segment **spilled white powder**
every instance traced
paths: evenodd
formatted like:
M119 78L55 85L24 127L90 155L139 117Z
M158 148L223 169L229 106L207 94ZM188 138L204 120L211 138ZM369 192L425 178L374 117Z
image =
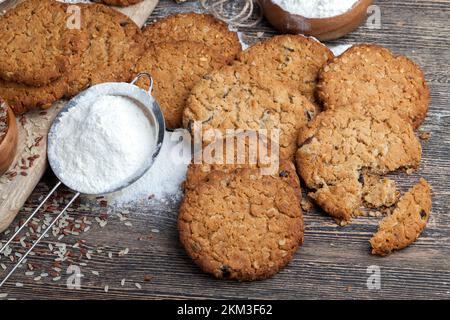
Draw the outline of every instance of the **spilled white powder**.
M276 4L286 11L303 16L307 18L327 18L339 15L344 13L351 9L359 0L271 0Z
M49 158L57 160L52 163L52 167L62 182L72 189L87 194L99 194L116 189L136 178L139 173L149 162L155 149L155 137L154 130L144 113L132 100L119 96L106 95L108 96L96 96L96 100L87 99L81 100L79 104L63 114L52 135L53 142L49 150Z
M330 45L329 47L331 51L332 51L335 56L339 56L354 45L350 44L340 44L338 45Z
M126 188L118 192L109 195L107 199L109 204L115 206L120 206L132 203L163 202L174 200L178 200L182 197L181 184L185 179L188 165L191 160L191 143L189 131L183 130L178 130L174 132L166 132L163 145L158 156L150 170L138 181Z

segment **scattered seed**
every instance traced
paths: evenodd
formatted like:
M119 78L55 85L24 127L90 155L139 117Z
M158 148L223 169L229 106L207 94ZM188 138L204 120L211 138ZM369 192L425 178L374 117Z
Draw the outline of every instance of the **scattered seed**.
M107 284L104 288L105 293L108 293L109 289L109 287Z
M142 289L142 287L139 283L135 283L136 288L141 289Z

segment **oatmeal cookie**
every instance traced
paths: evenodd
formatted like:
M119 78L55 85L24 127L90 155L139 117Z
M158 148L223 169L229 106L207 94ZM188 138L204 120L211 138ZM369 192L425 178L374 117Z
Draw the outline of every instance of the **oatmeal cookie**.
M16 115L19 115L33 109L48 105L58 100L64 96L67 91L67 77L63 77L47 85L40 87L29 86L12 82L5 81L0 79L0 96L4 98L8 103Z
M194 87L187 102L183 117L183 125L187 128L196 122L201 122L203 131L208 132L215 128L226 134L226 129L261 130L268 130L265 134L270 137L279 129L280 158L285 159L293 159L296 148L295 141L300 127L312 119L318 111L316 106L312 103L297 90L287 88L282 84L275 81L263 81L258 77L253 76L248 65L234 65L225 67L208 75ZM205 133L204 140L208 141Z
M232 279L242 281L251 281L271 277L289 262L298 248L303 242L303 218L299 202L291 200L296 198L295 190L280 178L273 176L261 176L258 169L239 169L227 173L216 171L211 172L206 181L195 188L187 191L181 206L178 221L180 240L188 254L202 270L221 279Z
M401 118L396 112L389 108L367 108L358 104L323 112L299 131L298 148L296 156L299 173L308 187L314 190L310 195L329 215L341 220L350 221L362 204L364 180L360 178L363 172L380 175L402 168L407 169L414 169L419 166L421 158L421 145L409 123Z
M28 0L21 3L7 13L0 20L0 78L6 81L15 82L31 86L42 86L50 83L69 71L71 66L70 61L80 60L81 54L87 46L87 34L82 30L70 29L66 26L70 18L70 13L67 13L67 5L53 0Z
M316 40L299 35L280 35L256 44L252 46L238 55L238 60L253 67L250 70L256 74L262 74L268 79L273 79L282 83L286 86L298 90L311 101L315 103L315 91L319 75L321 68L331 60L335 56L327 47Z
M363 192L363 200L366 207L373 208L392 207L397 201L399 196L399 192L397 190L395 181L387 178L380 178L379 176L370 174L362 174L359 182L361 182L363 186L362 194Z
M8 115L7 113L8 111L6 102L4 101L0 98L0 145L3 140L8 130Z
M355 45L325 66L320 76L317 93L319 98L323 103L326 109L336 109L354 103L360 103L370 106L386 106L395 110L404 118L410 121L414 128L418 128L426 116L429 107L430 93L423 73L419 67L405 56L395 56L387 49L374 45Z
M136 4L143 1L144 0L102 0L100 1L108 5L111 5L124 7Z
M395 209L391 215L383 219L380 224L377 232L370 241L372 248L372 254L383 255L381 256L389 255L392 251L401 249L406 247L415 241L419 237L426 225L430 215L431 209L431 186L422 178L419 183L406 193L399 201Z
M230 31L228 25L209 14L185 13L168 16L167 17L145 27L143 33L149 46L160 42L177 41L191 41L204 43L209 48L215 49L223 54L227 58L232 60L242 49L238 36L235 32Z
M294 163L289 160L280 160L278 154L279 146L275 143L266 137L253 132L254 133L239 133L216 141L210 144L205 146L194 154L193 161L188 168L186 179L184 186L185 189L191 189L196 188L199 184L204 182L209 173L213 171L220 171L226 173L239 169L247 168L258 169L261 175L271 175L279 177L294 188L300 202L302 197L300 183Z
M173 129L182 127L182 116L186 102L191 90L198 81L204 76L210 72L221 67L226 64L227 60L220 52L207 47L202 43L187 41L181 41L179 42L170 42L158 43L146 50L138 62L135 69L136 73L146 71L150 73L154 80L154 88L153 95L159 103L162 109L166 122L167 127ZM148 88L149 85L148 80L141 79L137 84L144 88Z
M69 59L70 71L62 77L44 86L36 87L0 80L0 94L9 104L16 114L20 114L32 109L50 104L63 97L70 98L91 85L108 82L130 81L134 73L135 63L144 50L141 32L138 26L126 16L106 6L98 4L77 4L81 9L81 27L89 36L87 49L83 52L80 62L75 59Z

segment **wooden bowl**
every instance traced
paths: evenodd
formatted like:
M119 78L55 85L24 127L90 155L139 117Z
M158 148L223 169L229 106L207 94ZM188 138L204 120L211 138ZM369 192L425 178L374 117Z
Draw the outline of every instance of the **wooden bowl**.
M368 7L372 4L373 0L360 0L348 11L340 15L328 18L306 18L300 15L293 14L284 10L279 6L275 4L270 0L260 0L265 16L270 23L278 30L282 33L299 34L303 34L308 36L312 36L322 41L334 40L344 36L358 28L366 20Z
M6 134L3 139L0 143L0 176L4 174L8 170L12 163L15 157L17 151L18 139L18 133L15 115L12 110L8 107L7 111L8 123L8 128Z

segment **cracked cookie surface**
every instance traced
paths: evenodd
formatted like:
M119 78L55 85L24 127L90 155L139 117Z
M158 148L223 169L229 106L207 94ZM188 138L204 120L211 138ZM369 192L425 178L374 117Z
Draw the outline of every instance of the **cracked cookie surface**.
M40 87L29 86L12 82L5 81L0 79L0 96L6 100L16 115L19 115L33 109L48 105L58 100L64 96L67 91L67 77L63 77L47 85Z
M44 86L61 77L65 72L70 71L70 59L79 61L82 52L86 46L86 35L82 30L70 29L66 26L70 20L71 14L66 12L68 5L51 0L27 0L6 13L0 20L0 76L3 80L31 86Z
M81 62L75 66L68 78L68 89L65 97L71 97L77 94L84 89L92 85L107 82L129 82L134 74L134 69L136 62L144 51L144 47L143 40L140 28L127 16L109 7L99 4L78 4L81 8L81 15L82 29L86 30L89 36L89 46L83 53Z
M401 249L406 247L415 241L420 236L426 225L430 215L432 203L431 202L431 186L422 178L419 183L406 193L399 201L392 214L384 218L380 224L378 230L370 240L372 248L372 254L383 255L381 256L389 255L392 251Z
M268 130L264 134L271 138L274 133L279 129L280 158L285 159L293 159L296 149L296 137L301 126L313 119L317 112L316 106L312 103L297 90L287 88L282 84L275 81L264 81L260 77L252 75L247 65L234 65L225 67L208 75L194 87L187 102L183 117L183 125L186 129L196 122L201 122L203 131L206 132L216 128L225 134L227 129L257 130Z
M400 169L410 168L415 169L419 166L421 158L421 145L409 123L401 118L397 113L389 108L384 109L366 108L358 104L323 112L299 131L298 144L299 148L296 155L297 165L300 174L307 186L315 191L309 194L328 214L340 220L350 221L362 204L363 190L362 171L372 174L381 175Z
M289 87L299 90L304 95L311 101L315 103L315 91L320 71L323 66L334 57L333 53L324 45L320 43L316 40L299 35L280 35L256 44L252 46L238 55L238 60L243 63L252 66L251 71L257 74L263 74L267 77L278 81Z
M228 173L213 171L204 182L195 189L188 190L181 205L178 221L180 240L187 253L203 271L211 274L218 278L245 281L264 279L272 276L289 263L297 249L303 242L303 219L299 201L291 201L296 197L294 189L278 177L259 175L259 170L251 169L238 169Z
M147 44L151 45L162 42L175 41L190 41L203 43L207 46L220 52L229 59L233 59L242 49L238 36L235 32L230 31L227 24L217 19L213 16L208 14L186 13L182 13L169 16L145 27L143 31Z
M156 44L148 48L139 60L135 68L136 73L146 71L150 73L154 80L154 96L161 106L166 122L167 127L173 129L182 127L182 115L186 102L191 90L197 82L201 80L206 74L221 67L227 63L227 59L218 51L208 48L203 44L198 42L184 41L178 42L166 42ZM145 79L138 81L138 85L146 89L149 87L149 81Z
M81 11L81 28L88 36L86 50L82 53L81 60L70 59L71 70L62 77L44 86L36 87L0 80L0 94L9 104L16 114L20 114L30 110L50 104L64 97L70 98L91 85L107 82L129 82L134 74L134 67L135 63L144 50L140 29L134 22L124 15L106 6L97 4L77 4Z
M203 147L201 151L197 151L194 155L193 162L189 165L184 185L184 189L193 189L205 181L207 176L213 171L220 171L224 173L235 171L237 169L257 169L261 175L270 175L279 177L295 189L300 202L302 198L301 189L299 178L297 175L295 166L293 162L289 160L280 160L278 154L278 145L269 140L264 136L254 133L250 135L241 133L214 142L209 145ZM201 157L197 156L200 152Z
M363 194L364 205L370 208L377 208L390 207L396 203L398 199L399 193L397 190L396 183L395 181L387 178L381 178L375 175L366 175L362 174L360 181L363 185L362 195Z
M424 75L419 66L404 56L394 56L388 49L375 45L355 45L324 67L320 75L320 79L317 90L317 95L324 105L325 109L334 109L354 103L362 103L372 107L376 107L381 105L389 107L396 111L405 119L409 120L414 128L418 128L426 116L429 107L430 93Z

